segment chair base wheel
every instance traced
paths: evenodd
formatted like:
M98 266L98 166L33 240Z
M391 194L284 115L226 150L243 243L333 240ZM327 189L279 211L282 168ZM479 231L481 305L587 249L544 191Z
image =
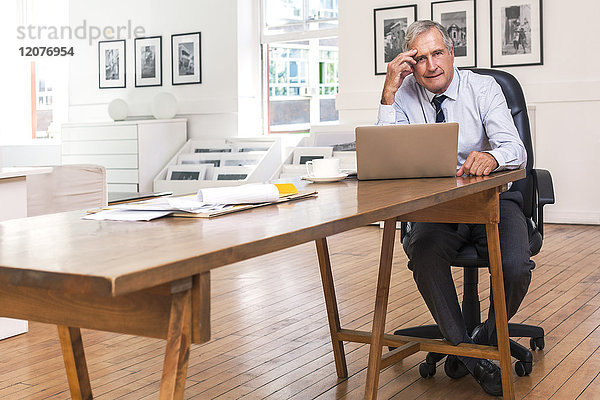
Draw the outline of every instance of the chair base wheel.
M520 377L522 377L531 373L532 369L532 364L531 362L527 362L517 361L515 364L515 370L516 374Z
M419 372L422 378L428 378L434 376L436 372L436 365L434 364L429 364L425 362L419 365Z
M539 348L541 350L543 350L545 346L545 341L543 335L542 337L532 338L530 340L530 348L535 351L537 349L535 348Z

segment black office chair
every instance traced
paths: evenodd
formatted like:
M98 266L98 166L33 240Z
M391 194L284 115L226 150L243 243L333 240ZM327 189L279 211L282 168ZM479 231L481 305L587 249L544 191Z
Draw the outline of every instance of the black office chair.
M523 211L527 219L530 242L531 256L538 254L542 246L543 234L543 206L554 203L554 193L551 175L548 170L533 169L533 152L530 129L525 99L520 85L516 78L507 72L491 69L471 69L476 73L493 76L500 86L505 96L516 126L527 152L526 178L512 184L510 191L521 191L524 201ZM464 268L464 285L462 311L469 333L480 323L480 305L478 293L478 268L490 267L488 258L482 258L478 255L474 245L466 245L459 253L452 265ZM509 337L530 337L530 349L544 349L544 332L541 327L522 324L509 323ZM511 339L510 344L511 355L518 360L515 366L516 373L520 376L528 375L531 371L533 358L530 350L516 342ZM437 325L428 325L397 330L394 334L429 338L443 338ZM446 355L435 353L428 353L425 362L421 364L419 369L421 376L425 378L434 375L436 371L436 363ZM410 224L402 223L402 240L405 250L410 236Z

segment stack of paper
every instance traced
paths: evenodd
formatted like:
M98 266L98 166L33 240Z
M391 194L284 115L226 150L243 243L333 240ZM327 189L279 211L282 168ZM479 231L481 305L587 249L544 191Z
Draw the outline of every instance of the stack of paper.
M237 186L201 189L198 194L179 197L163 197L137 202L118 204L83 217L84 219L101 220L147 221L172 214L179 216L186 216L207 218L262 205L314 196L317 192L299 193L293 184L250 184Z

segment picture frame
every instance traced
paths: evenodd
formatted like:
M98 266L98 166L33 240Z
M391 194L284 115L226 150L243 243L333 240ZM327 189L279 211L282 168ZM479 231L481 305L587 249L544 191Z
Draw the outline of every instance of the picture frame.
M185 180L204 180L206 175L206 171L211 166L202 164L203 165L172 165L168 166L166 177L166 180L180 181Z
M98 41L98 57L99 79L99 89L118 88L126 88L126 40L111 40L109 41Z
M213 173L212 177L213 181L227 181L236 180L234 181L242 180L246 180L250 174L252 170L250 168L234 166L229 167L218 167L213 169Z
M221 154L209 153L184 153L177 156L177 164L184 165L188 165L209 164L215 167L221 167Z
M500 67L536 65L543 65L543 35L542 0L490 0L491 58L491 67Z
M444 0L431 3L431 19L441 24L446 29L454 44L454 65L463 68L475 68L477 64L476 10L476 2L473 0Z
M249 168L253 168L260 163L260 162L264 157L264 153L260 152L241 152L239 153L233 153L224 155L220 158L222 159L221 166L225 167L232 166L244 166Z
M162 86L162 36L154 36L150 37L138 38L134 39L135 57L135 87Z
M201 75L201 32L192 32L194 33L173 34L171 37L171 57L172 85L199 84L202 82Z
M333 147L296 147L294 151L292 163L296 165L304 165L308 161L315 160L313 159L331 158L333 151Z
M180 165L195 165L202 164L211 165L215 167L221 166L221 158L223 153L219 154L215 153L186 153L178 155L177 162Z
M263 153L268 151L271 145L271 142L255 141L236 141L232 143L232 151L240 153L256 153L258 152Z
M199 146L194 146L192 149L192 153L202 154L203 153L228 153L232 152L232 148L231 147L227 145L217 146L198 145Z
M264 156L264 154L258 153L185 153L179 155L177 160L178 164L187 165L209 164L215 167L228 166L257 166Z
M283 166L282 164L281 174L285 176L281 176L279 177L293 176L297 176L299 177L307 174L306 164L301 165L291 164L284 164Z
M387 71L387 64L397 56L401 52L407 27L417 19L417 4L391 7L374 9L374 44L375 66L375 75L385 75Z

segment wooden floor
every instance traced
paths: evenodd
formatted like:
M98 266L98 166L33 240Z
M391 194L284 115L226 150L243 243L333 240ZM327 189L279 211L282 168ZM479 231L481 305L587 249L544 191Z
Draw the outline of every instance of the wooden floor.
M215 270L212 276L212 342L192 347L185 396L194 399L359 399L363 396L368 349L365 345L346 344L350 379L338 381L335 373L314 244L308 244ZM546 332L546 349L535 352L533 372L527 377L514 376L517 398L538 399L600 399L600 226L548 225L543 250L535 259L537 265L529 292L513 321L542 325ZM94 396L99 399L156 399L159 386L165 343L159 340L83 330L83 337ZM70 398L55 326L31 322L29 334L0 341L0 399L65 399ZM354 329L368 329L371 321L381 229L371 226L332 237L329 241L342 325ZM434 378L425 380L420 377L417 367L426 354L418 353L383 371L380 380L380 399L489 399L470 376L455 381L446 377L441 366ZM429 323L431 318L413 282L404 253L397 244L386 329L391 332L398 327ZM482 313L487 313L489 288L486 270L481 270ZM458 290L462 291L461 269L454 269Z

